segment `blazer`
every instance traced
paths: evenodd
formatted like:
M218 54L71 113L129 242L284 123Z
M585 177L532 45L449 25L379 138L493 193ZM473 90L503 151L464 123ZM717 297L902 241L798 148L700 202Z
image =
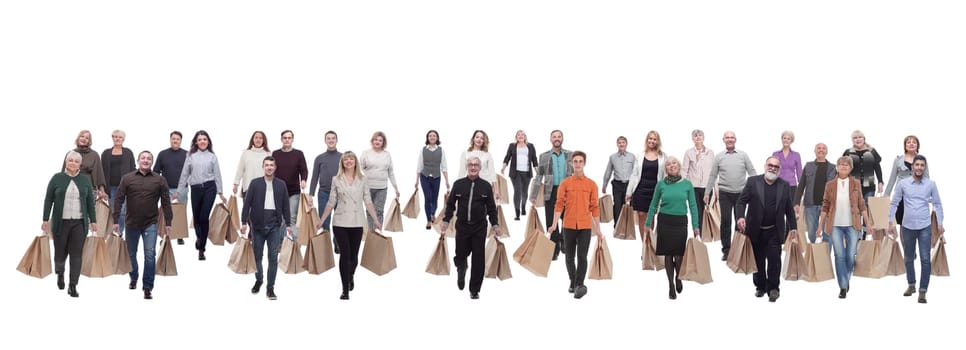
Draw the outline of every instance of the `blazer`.
M121 162L121 170L120 175L123 176L136 170L136 161L133 153L128 147L122 147ZM110 181L111 167L112 148L106 148L101 155L101 165L103 169L103 175L105 179L105 186L108 186Z
M852 227L857 230L861 230L862 225L861 214L867 210L860 183L855 178L850 176L849 179L849 193L850 209L852 220ZM832 232L833 228L836 209L838 189L837 188L837 178L826 183L821 211L821 215L825 216L825 223L824 232Z
M367 180L364 176L355 178L351 185L343 178L335 175L332 179L332 187L326 207L334 207L331 216L333 226L346 227L346 228L363 227L367 226L366 213L366 207L373 205L370 195L370 190L367 184Z
M535 181L531 184L530 195L530 200L536 200L537 196L537 192L543 184L543 194L546 201L551 200L551 196L553 185L553 176L552 153L552 149L543 153L539 157L538 164L535 175ZM573 152L565 149L560 149L567 161L565 178L573 174L573 168L570 162Z
M643 162L646 154L642 153L636 157L632 171L630 175L627 191L627 196L631 196L635 192L637 187L640 182L642 173ZM665 168L666 154L662 152L659 155L658 160L658 168L657 181L659 182L663 180L665 176Z
M516 142L509 144L506 154L502 163L510 168L509 175L511 179L516 175L517 171L516 167L517 159ZM532 168L536 168L538 165L537 156L534 145L528 142L527 144L528 154L528 161L529 165L528 170L532 172Z
M264 220L264 214L266 186L266 182L263 176L252 180L249 184L244 200L241 216L241 223L249 225L253 227L261 227L265 225ZM285 181L275 177L272 182L274 197L276 222L284 223L286 227L291 226L289 198Z
M75 183L80 195L81 207L81 213L84 218L84 222L85 226L96 222L95 205L95 195L93 186L89 176L81 176L82 172L73 177L64 172L59 172L53 176L49 182L46 192L44 203L43 221L49 221L51 231L54 235L58 235L60 231L66 191L71 181Z
M761 225L763 218L765 201L764 196L766 183L763 175L757 175L748 178L745 186L739 197L737 204L737 219L745 218L747 236L754 240L760 239ZM778 177L772 186L776 186L777 204L776 213L784 218L776 218L777 232L784 233L797 228L797 224L792 199L792 194L788 182Z

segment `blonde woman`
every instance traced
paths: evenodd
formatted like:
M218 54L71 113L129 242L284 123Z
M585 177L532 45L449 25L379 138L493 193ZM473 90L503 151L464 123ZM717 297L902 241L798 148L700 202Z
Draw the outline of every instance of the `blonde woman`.
M656 252L657 256L664 256L669 288L669 298L673 300L683 291L683 284L679 277L687 240L688 213L691 217L691 226L694 237L699 237L700 233L698 224L699 219L694 188L692 183L681 176L681 165L676 157L667 157L665 164L665 172L667 176L657 184L653 198L649 206L647 218L644 228L645 235L650 233L654 225L655 211L660 211L659 217L662 223L657 233Z
M349 292L354 289L354 274L359 262L359 250L366 221L364 211L368 213L370 218L377 216L366 177L357 165L358 159L353 152L348 151L342 154L340 165L337 175L332 179L332 187L328 201L321 217L327 217L332 212L333 235L341 249L339 261L339 267L342 284L342 292L340 299L349 300ZM375 227L381 231L381 222L373 222ZM323 224L319 223L317 229L321 229Z
M532 169L538 166L537 155L533 144L528 142L526 133L522 130L517 130L515 137L515 142L509 144L506 154L503 160L503 166L500 174L504 174L509 165L510 171L509 176L514 188L513 201L515 212L515 216L514 220L519 220L520 216L525 214L528 196L528 190L533 173Z
M881 166L881 156L871 145L866 142L865 134L859 130L855 130L851 135L853 146L844 152L842 156L848 156L852 158L852 165L851 176L857 179L861 183L863 196L865 200L865 204L868 205L868 198L873 196L878 192L882 192L884 188L883 174ZM859 239L864 239L865 233L860 235Z
M481 168L479 177L493 184L496 180L496 173L493 159L488 150L489 142L488 134L481 130L475 130L470 141L470 145L467 150L462 153L459 164L465 164L472 157L478 157L481 162ZM466 177L466 169L461 167L457 178Z
M388 184L390 181L395 191L395 200L399 198L400 194L394 173L394 169L391 155L386 149L388 145L385 133L378 131L372 135L370 140L371 148L363 151L359 160L359 166L366 176L366 178L373 204L377 215L368 217L368 227L374 227L374 221L383 222L384 218L384 210L388 189Z
M630 202L637 215L638 225L641 229L642 239L645 232L645 223L655 190L658 182L664 179L666 155L661 149L661 141L659 133L654 130L647 132L644 152L635 161L628 186L628 192L625 196L625 202Z

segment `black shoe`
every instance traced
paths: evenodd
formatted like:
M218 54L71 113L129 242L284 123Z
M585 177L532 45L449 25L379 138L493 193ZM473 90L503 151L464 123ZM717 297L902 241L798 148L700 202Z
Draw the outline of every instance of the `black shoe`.
M723 261L727 261L729 255L729 251L723 251L723 255L721 260Z
M180 245L184 245L184 239L179 238L178 240L177 238L177 244Z
M669 299L674 300L675 300L677 296L676 293L675 288L671 287L673 288L669 288Z
M198 256L198 260L201 261L205 261L206 259L205 255L203 251L199 251Z
M426 226L425 227L426 230L430 230L432 227L430 222L427 222Z
M276 294L274 292L274 288L272 287L268 287L266 293L266 297L270 300L276 300L277 298Z
M769 294L769 302L775 302L779 297L779 291L776 289L772 289L774 290L769 291L768 296Z
M582 285L575 287L574 297L575 299L579 299L586 295L587 293L587 287L583 285Z
M756 289L755 296L756 297L760 298L764 296L766 293L764 290L760 289Z
M466 267L461 267L457 266L457 285L459 289L460 290L464 290L465 286Z
M677 293L681 293L683 290L683 285L682 280L676 278L675 287Z
M256 280L256 281L251 289L251 293L254 294L260 293L259 292L261 287L263 283L264 282L260 280Z
M558 260L558 256L560 252L559 251L555 251L553 254L552 259L554 261Z
M149 300L153 299L152 293L150 289L143 289L144 297L144 299Z
M338 244L334 237L333 238L333 246L334 254L340 254L340 249Z
M65 288L65 284L64 277L63 273L58 273L57 276L57 283L58 289L62 290Z
M910 284L903 294L903 296L909 296L913 295L916 291L915 286Z
M353 291L354 289L354 279L352 282L351 280L348 284L349 291Z
M920 292L918 298L918 303L926 304L927 303L926 296L926 292Z
M520 221L520 217L518 216L517 216L513 219L516 221Z
M72 297L76 298L79 297L79 293L77 292L76 285L71 284L68 288L68 294Z
M839 299L845 299L847 296L847 289L840 289L840 292L838 296Z
M478 299L479 299L479 293L477 292L474 292L470 293L470 298L475 300Z
M133 290L136 289L137 283L137 281L131 281L129 284L129 289Z
M340 296L340 300L349 300L349 293L346 291L344 291Z
M575 293L575 288L573 284L571 284L568 289L568 293L572 294Z

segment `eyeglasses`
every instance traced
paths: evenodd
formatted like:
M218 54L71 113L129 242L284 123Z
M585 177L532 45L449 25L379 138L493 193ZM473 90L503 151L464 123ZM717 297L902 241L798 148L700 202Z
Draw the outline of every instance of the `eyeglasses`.
M766 166L771 169L780 169L781 167L780 165L772 164L767 164Z
M471 167L479 167L482 165L478 163L470 163L466 166Z

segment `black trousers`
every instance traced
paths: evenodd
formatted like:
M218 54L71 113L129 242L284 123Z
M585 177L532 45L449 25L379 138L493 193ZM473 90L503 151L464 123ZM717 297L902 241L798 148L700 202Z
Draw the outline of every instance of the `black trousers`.
M53 234L55 254L54 253L55 269L56 274L64 274L66 261L69 255L70 262L69 285L77 285L79 279L82 261L83 250L87 231L85 227L83 219L66 219L61 222L60 232Z
M618 221L617 220L620 216L621 211L625 201L626 194L628 183L615 180L611 180L614 201L613 212L614 219L613 222L615 228Z
M566 253L565 261L570 280L573 287L584 285L584 281L588 267L588 255L591 233L591 229L584 229L578 230L563 228L563 235L565 243Z
M769 229L760 231L756 237L750 237L753 247L756 265L758 272L753 274L753 281L756 289L765 291L778 290L780 282L782 266L782 245L784 241L784 235L779 232L777 226Z
M339 260L339 266L340 274L343 290L343 292L347 292L349 287L349 282L353 281L355 271L359 263L359 251L362 239L363 227L345 227L333 226L333 235L341 248L341 252Z
M701 233L702 228L704 212L705 212L706 205L703 200L705 192L705 188L701 188L695 187L694 190L697 204L698 216L698 228Z
M514 190L513 199L513 203L516 215L518 218L521 214L525 214L526 209L526 205L528 201L528 189L532 176L532 172L524 172L516 171L511 179Z
M553 186L549 198L545 198L545 203L546 227L549 228L553 223L554 212L556 203L558 186ZM554 257L556 257L563 248L564 242L560 230L560 226L559 224L553 232L550 232L550 238L555 244ZM562 210L561 215L561 222L566 212Z
M469 289L470 293L476 293L480 292L482 283L484 278L485 264L485 253L486 223L479 225L472 226L456 225L457 232L455 241L456 245L455 250L454 263L458 268L467 269L467 257L472 255L472 264L470 272Z
M720 216L720 228L722 248L722 252L727 255L730 250L730 248L732 237L732 219L737 216L737 202L740 196L740 193L734 193L730 192L718 191L719 196Z

